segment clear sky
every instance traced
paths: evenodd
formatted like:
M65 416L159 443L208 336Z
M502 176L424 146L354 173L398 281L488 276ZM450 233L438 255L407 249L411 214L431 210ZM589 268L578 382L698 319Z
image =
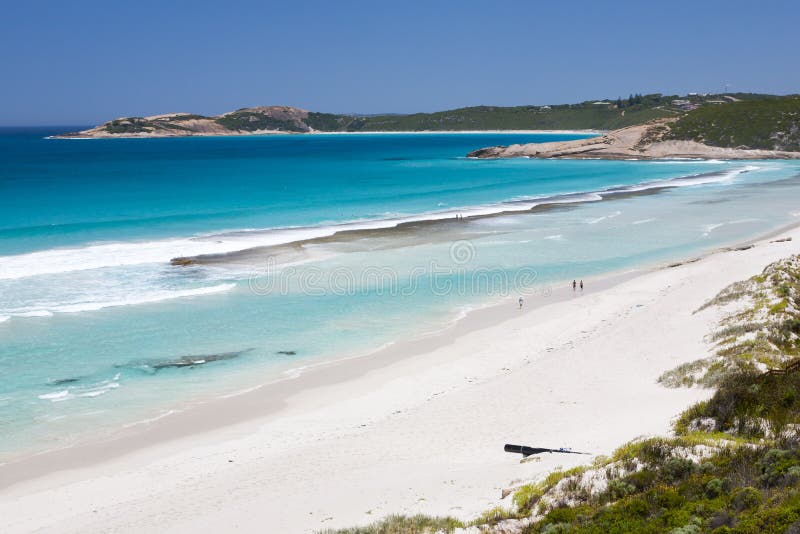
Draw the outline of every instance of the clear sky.
M639 93L721 92L728 83L731 91L800 93L800 0L657 2L633 1L500 1L494 0L404 1L169 1L1 0L0 11L0 125L92 125L115 117L179 111L214 114L252 105L291 105L319 111L367 113L429 111L481 104L502 105L565 103Z

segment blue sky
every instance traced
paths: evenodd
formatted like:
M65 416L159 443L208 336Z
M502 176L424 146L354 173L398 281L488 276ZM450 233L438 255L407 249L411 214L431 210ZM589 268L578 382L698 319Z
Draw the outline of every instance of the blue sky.
M374 1L213 2L191 1L3 1L0 5L0 125L96 124L114 117L180 111L215 114L251 105L291 105L320 111L365 113L431 111L480 104L503 105L565 103L639 93L719 92L729 83L732 91L800 93L800 59L797 36L800 25L800 2L787 0L666 2L598 1Z

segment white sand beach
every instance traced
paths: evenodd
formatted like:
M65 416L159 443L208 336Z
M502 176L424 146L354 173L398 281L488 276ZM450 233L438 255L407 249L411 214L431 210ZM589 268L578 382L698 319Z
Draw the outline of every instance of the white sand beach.
M593 456L546 454L538 461L520 463L520 457L503 452L505 442L552 448L567 447L601 456L636 436L668 433L671 419L690 404L711 394L703 389L666 389L655 382L661 373L713 350L703 339L719 318L720 310L694 311L729 283L757 274L770 262L800 252L800 229L792 228L760 241L751 249L719 252L680 266L636 273L605 281L587 279L584 292L554 287L551 296L528 297L525 310L518 310L515 296L502 305L472 313L448 330L419 340L396 344L376 354L309 370L297 378L217 401L128 430L111 442L77 447L0 466L0 515L4 532L304 532L369 523L390 513L451 515L467 520L494 506L511 504L500 497L502 489L540 476L558 466L590 462ZM791 235L792 241L772 242Z

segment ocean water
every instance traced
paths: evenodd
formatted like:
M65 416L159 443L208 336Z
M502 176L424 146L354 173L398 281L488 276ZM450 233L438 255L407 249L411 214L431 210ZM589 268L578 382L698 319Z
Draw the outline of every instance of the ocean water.
M369 352L395 340L442 328L470 309L501 298L547 299L547 288L566 280L655 265L744 240L800 220L800 166L797 162L469 160L463 155L480 146L565 139L578 136L542 134L387 134L107 140L50 140L48 129L0 129L0 460L31 451L64 446L219 395L294 376L318 362ZM187 265L171 265L171 258L188 258Z

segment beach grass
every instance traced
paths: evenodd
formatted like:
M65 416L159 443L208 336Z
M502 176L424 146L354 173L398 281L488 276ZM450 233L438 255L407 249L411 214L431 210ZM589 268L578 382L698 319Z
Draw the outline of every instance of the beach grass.
M436 532L449 533L458 528L464 527L463 523L453 518L447 517L433 517L419 514L414 516L391 515L368 526L331 530L320 531L320 534L430 534Z

